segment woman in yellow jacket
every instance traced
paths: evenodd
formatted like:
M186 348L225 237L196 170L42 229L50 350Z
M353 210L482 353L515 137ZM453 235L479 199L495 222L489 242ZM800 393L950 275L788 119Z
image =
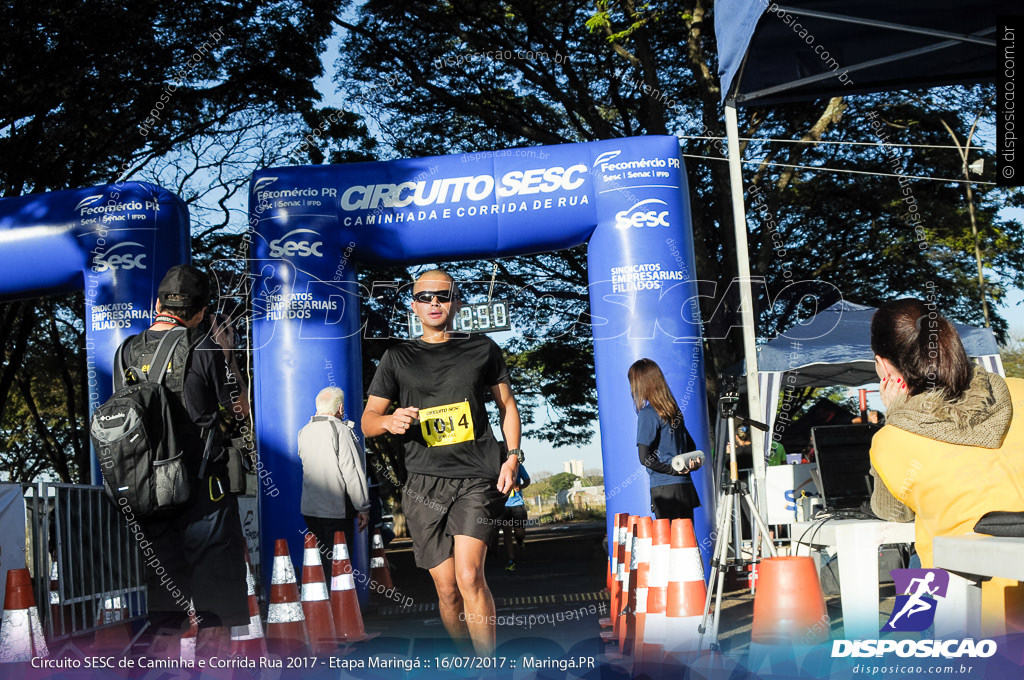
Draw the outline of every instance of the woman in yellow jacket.
M993 510L1024 511L1024 415L1014 418L1014 413L1024 414L1024 379L1004 379L972 364L954 327L929 304L910 298L884 304L872 318L871 340L880 386L880 396L887 409L886 425L873 437L871 463L892 494L916 513L916 547L924 568L933 567L932 537L970 533L980 516ZM996 579L983 585L983 630L988 636L1024 630L1024 589L1012 580Z

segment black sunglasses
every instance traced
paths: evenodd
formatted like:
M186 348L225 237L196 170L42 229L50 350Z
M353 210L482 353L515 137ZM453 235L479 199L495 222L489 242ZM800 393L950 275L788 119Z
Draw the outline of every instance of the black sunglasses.
M422 303L430 303L435 296L440 303L452 302L454 295L451 290L439 290L437 291L422 291L413 294L413 300Z

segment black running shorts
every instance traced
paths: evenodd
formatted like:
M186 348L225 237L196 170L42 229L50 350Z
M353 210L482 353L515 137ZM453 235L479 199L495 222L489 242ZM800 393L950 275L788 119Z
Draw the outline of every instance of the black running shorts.
M455 479L410 473L403 489L403 510L412 539L416 564L421 568L432 569L453 555L454 535L467 535L489 544L497 521L502 516L506 497L497 490L497 479Z

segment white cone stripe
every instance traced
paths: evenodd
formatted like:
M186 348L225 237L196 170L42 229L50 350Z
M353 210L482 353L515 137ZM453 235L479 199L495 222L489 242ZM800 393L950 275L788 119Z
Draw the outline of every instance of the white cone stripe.
M50 590L49 595L50 605L59 605L60 603L59 592Z
M248 625L236 626L231 626L231 639L234 641L243 641L255 639L260 639L264 637L261 620L258 615L250 616L250 622Z
M326 585L322 580L318 582L302 584L301 593L301 600L305 602L320 601L324 601L330 599Z
M648 579L648 587L666 587L668 583L669 571L670 549L668 545L664 544L652 546L650 567Z
M675 582L684 582L700 580L704 580L703 564L698 547L691 548L675 548L670 550L670 579Z
M289 556L275 556L274 560L272 576L272 585L277 585L296 582L294 567Z
M288 602L284 603L273 603L269 605L267 620L268 624L285 623L291 623L305 620L303 610L300 602Z
M317 548L304 548L303 566L313 566L321 564L320 555Z
M341 574L332 577L331 586L332 591L352 590L355 588L354 583L354 579L352 574Z
M628 530L626 527L620 527L617 533L617 544L625 544L627 540Z
M617 566L617 570L615 574L615 579L621 582L625 582L625 576L626 572L624 563L619 563Z
M372 557L370 564L371 569L382 568L386 565L383 557Z
M667 652L681 652L696 651L700 636L698 628L703 618L702 613L696 616L684 617L666 617L666 639L665 648Z
M644 643L664 645L667 639L667 623L665 613L648 613L645 619L644 636Z
M194 662L196 657L196 637L191 637L187 638L183 637L180 640L180 648L179 655L181 659Z
M637 544L638 542L639 553L637 557L638 561L647 562L649 563L651 558L652 544L652 538L639 538Z
M49 653L43 633L41 621L34 606L28 609L28 615L33 642L35 646L35 656L42 657L48 657Z
M383 550L383 546L382 539L379 533L375 533L373 537L372 548L375 549L379 549Z
M27 608L19 610L4 610L0 627L0 662L9 663L30 661L33 655L31 636L31 627Z
M647 609L647 602L648 588L644 587L638 587L636 591L636 613L646 613Z
M332 559L336 561L339 560L346 560L350 559L348 549L346 543L335 543Z
M251 597L255 595L255 582L251 572L247 563L246 567L247 569L246 579L247 587L247 595Z

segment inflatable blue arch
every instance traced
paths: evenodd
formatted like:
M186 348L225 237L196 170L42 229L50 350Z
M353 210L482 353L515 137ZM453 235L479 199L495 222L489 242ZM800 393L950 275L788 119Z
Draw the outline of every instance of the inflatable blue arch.
M609 529L615 513L648 514L650 507L648 479L636 456L634 411L625 372L636 359L649 356L661 365L699 448L710 451L699 311L686 178L675 137L643 137L385 162L271 169L255 174L250 188L250 217L241 259L248 260L253 309L257 442L260 454L260 513L262 564L271 564L274 539L287 538L291 554L300 554L304 523L300 513L301 465L296 452L296 434L309 418L315 393L332 382L345 390L350 416L358 423L362 405L361 342L365 341L359 307L371 293L357 284L357 264L409 264L480 259L553 251L588 243L589 289ZM89 411L110 395L112 358L121 340L149 326L158 283L169 266L189 261L189 217L183 201L164 189L142 182L0 199L0 254L7 265L0 274L0 301L85 290ZM710 465L693 475L704 505L694 519L707 570L715 508ZM354 567L368 574L365 541L353 551ZM545 465L538 452L526 451L536 470Z
M300 549L303 525L298 509L301 487L301 465L296 452L296 433L309 419L313 396L330 383L345 390L348 416L359 423L362 401L361 343L367 341L358 308L371 293L357 283L357 263L403 265L491 258L554 251L588 243L589 290L609 530L616 512L650 513L649 479L637 456L635 411L630 396L626 370L637 358L650 357L661 365L699 448L710 451L699 311L687 185L676 138L644 137L436 157L342 165L275 168L255 173L250 188L251 285L253 290L257 433L266 482L281 492L274 497L261 496L262 563L269 565L274 538L287 537L293 555ZM710 465L693 475L703 504L694 521L707 568L715 510ZM546 466L539 452L525 451L535 470Z
M112 390L111 369L116 348L126 337L143 331L150 325L158 285L167 268L190 260L189 217L185 204L174 194L152 184L129 182L99 187L30 195L0 200L0 256L6 265L0 273L0 301L8 301L84 290L89 412L107 398ZM101 483L93 455L93 483Z

